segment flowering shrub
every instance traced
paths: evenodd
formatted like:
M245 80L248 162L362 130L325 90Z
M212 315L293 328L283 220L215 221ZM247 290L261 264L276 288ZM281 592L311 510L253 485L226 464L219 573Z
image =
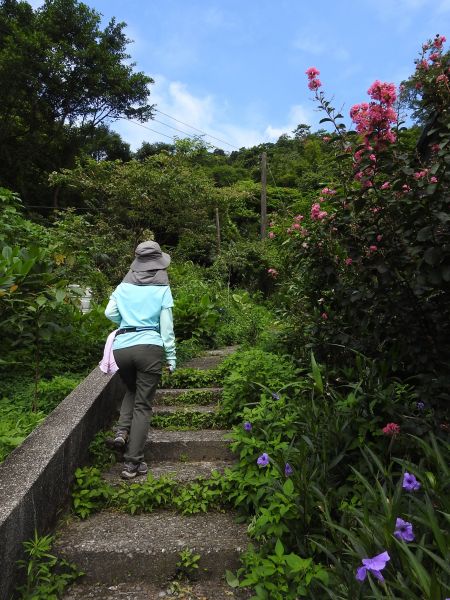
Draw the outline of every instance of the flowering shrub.
M274 237L270 244L279 244L284 257L277 283L283 302L284 316L290 320L291 328L288 335L293 351L299 354L313 346L318 356L331 361L342 360L342 351L333 345L350 348L389 363L391 372L413 375L423 374L422 380L431 402L436 406L439 394L430 386L440 384L432 373L448 373L450 322L450 192L450 88L446 80L450 63L449 56L443 52L444 36L438 36L427 44L416 70L408 85L414 84L421 105L432 118L432 128L426 128L417 149L405 146L399 115L399 108L408 91L406 86L399 92L392 83L376 81L368 89L369 101L353 106L350 113L357 132L347 131L341 119L326 98L316 68L307 69L308 85L325 115L322 121L331 123L335 129L330 141L336 151L333 177L311 203L310 212L292 217L287 229L281 219L273 229Z

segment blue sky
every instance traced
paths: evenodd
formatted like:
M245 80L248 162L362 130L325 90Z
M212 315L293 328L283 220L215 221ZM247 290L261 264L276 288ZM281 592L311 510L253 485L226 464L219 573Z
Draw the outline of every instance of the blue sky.
M315 65L321 72L320 78L328 95L333 96L335 106L343 109L346 115L353 104L366 100L366 90L375 79L398 83L414 70L413 62L423 42L437 33L444 34L450 41L450 0L325 0L319 1L281 0L86 0L87 4L101 13L106 21L113 16L128 24L127 33L134 42L128 49L138 68L154 78L151 100L163 112L230 143L232 147L211 138L204 139L227 150L277 139L282 132L290 133L300 121L316 129L321 115L316 111L311 92L307 89L305 69ZM119 122L113 126L135 150L144 141L171 141L166 137L153 133L133 123ZM168 136L183 135L155 122L148 122L148 126ZM158 113L156 119L191 133L196 132ZM43 3L39 0L31 2L35 8Z

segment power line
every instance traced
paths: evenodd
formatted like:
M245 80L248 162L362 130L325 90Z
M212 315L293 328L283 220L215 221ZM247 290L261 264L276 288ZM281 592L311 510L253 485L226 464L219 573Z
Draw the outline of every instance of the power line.
M121 119L135 124L138 125L143 128L168 138L172 140L173 141L178 138L176 137L178 136L171 136L155 130L137 121L123 117L118 117ZM158 121L158 122L163 124L184 134L190 136L194 135L193 134L189 134L180 130ZM223 149L210 143L210 147L215 148L213 149L223 150Z
M157 112L177 122L195 130L211 138L226 144L227 145L239 150L239 148L233 144L230 143L226 141L216 137L202 130L182 121L158 109L153 109Z
M184 134L185 135L199 137L194 135L196 134L186 132L179 129L168 124L163 122L156 119L152 119L152 120L165 126L176 131Z
M175 136L171 136L155 130L146 126L139 122L131 119L128 119L124 117L119 117L121 120L125 120L129 122L131 122L140 126L143 128L168 138L172 140L174 140Z

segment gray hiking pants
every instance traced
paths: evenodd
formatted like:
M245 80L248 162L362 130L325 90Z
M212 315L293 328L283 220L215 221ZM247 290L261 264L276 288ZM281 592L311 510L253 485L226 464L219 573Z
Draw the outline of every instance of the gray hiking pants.
M124 461L134 463L138 463L144 461L144 448L149 429L152 406L152 402L161 377L164 355L164 350L162 346L154 345L137 345L114 351L114 358L119 368L119 374L127 389L121 405L120 416L117 429L129 431L128 446L124 455Z

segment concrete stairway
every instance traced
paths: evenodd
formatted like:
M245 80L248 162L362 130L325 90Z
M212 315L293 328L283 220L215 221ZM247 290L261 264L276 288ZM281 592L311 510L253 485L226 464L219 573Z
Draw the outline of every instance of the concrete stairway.
M72 520L63 524L57 535L56 552L66 559L77 564L87 575L66 593L64 600L77 600L93 598L97 600L143 600L163 598L174 598L189 600L220 600L249 597L246 593L233 591L224 581L225 569L235 570L239 565L238 554L247 547L246 525L236 523L235 514L216 512L184 516L170 510L157 510L152 513L132 515L105 510L83 521ZM233 460L227 439L227 432L223 430L174 431L151 429L145 446L145 456L154 478L171 473L177 481L185 483L200 477L209 477L213 470L223 471ZM213 412L217 405L211 404L202 406L177 404L187 390L167 390L158 390L153 413L160 415L175 414L182 412ZM180 559L180 551L186 548L190 549L201 556L195 583L171 582L176 572L176 564ZM184 366L201 369L212 369L234 348L210 353ZM121 464L116 464L102 476L113 485L120 485ZM221 388L211 388L217 403L220 396ZM144 482L146 478L135 478L132 483Z

